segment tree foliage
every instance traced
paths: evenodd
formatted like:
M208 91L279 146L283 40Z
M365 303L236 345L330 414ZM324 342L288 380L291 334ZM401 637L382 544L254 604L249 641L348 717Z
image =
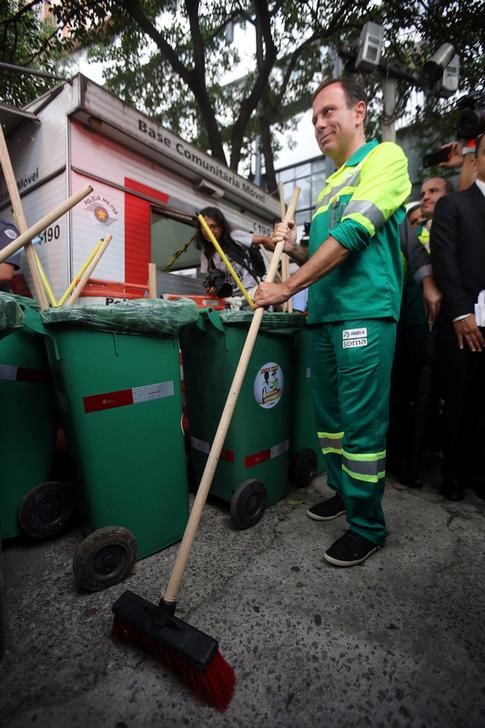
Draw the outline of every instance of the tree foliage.
M50 21L40 19L40 1L20 2L16 0L3 0L0 4L0 59L1 63L22 67L56 75L58 62L66 53L53 14ZM0 99L8 104L21 107L52 86L53 80L19 72L0 67Z
M384 3L372 0L64 0L53 8L60 25L70 28L69 45L88 46L91 59L105 62L104 80L110 90L200 146L236 170L247 162L257 136L261 141L270 190L274 188L273 154L275 147L275 132L289 129L294 113L309 107L310 94L322 77L331 73L332 61L330 49L350 47L366 21L373 20L385 26L386 56L416 69L442 42L452 42L461 58L461 87L464 92L483 84L484 60L483 23L480 8L482 0L397 0ZM380 75L372 74L362 78L373 100L371 118L374 128L381 113ZM244 43L253 48L248 66L236 79L234 74L248 49L231 41L233 26L245 28ZM440 113L454 102L435 101L430 95L416 113L417 117ZM409 84L399 83L398 114L405 110L410 92Z

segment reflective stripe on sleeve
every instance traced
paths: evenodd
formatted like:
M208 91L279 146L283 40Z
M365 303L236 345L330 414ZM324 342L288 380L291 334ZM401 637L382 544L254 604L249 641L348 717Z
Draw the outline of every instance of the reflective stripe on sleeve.
M351 200L345 208L342 217L344 218L351 215L361 215L368 220L374 227L374 229L382 226L385 222L385 218L382 212L375 204L370 201L364 200Z

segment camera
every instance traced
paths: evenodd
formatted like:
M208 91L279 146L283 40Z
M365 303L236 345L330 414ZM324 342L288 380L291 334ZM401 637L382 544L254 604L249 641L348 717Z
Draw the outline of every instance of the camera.
M437 165L448 160L450 153L448 148L446 148L425 154L422 159L422 167L429 167Z
M215 288L217 296L223 298L231 296L233 291L232 278L226 272L216 269L212 269L207 275L203 281L203 284L206 289Z
M464 139L469 139L477 136L485 131L485 94L482 92L474 92L460 99L457 104L458 108L463 110L458 120L457 137Z

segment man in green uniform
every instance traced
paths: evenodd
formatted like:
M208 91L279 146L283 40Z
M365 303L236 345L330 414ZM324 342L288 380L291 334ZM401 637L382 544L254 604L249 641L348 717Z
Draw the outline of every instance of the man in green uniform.
M312 375L319 436L326 459L329 485L336 493L331 499L315 505L306 513L313 519L324 522L345 514L350 528L323 554L326 561L337 566L350 566L360 563L385 543L386 532L381 503L385 480L386 435L388 423L390 377L402 288L399 227L405 213L403 205L411 190L407 169L407 160L401 149L393 143L366 142L364 130L367 102L364 90L350 80L331 80L322 84L313 96L312 106L315 135L321 151L333 160L337 169L326 181L318 200L310 231L309 258L284 284L263 283L257 289L254 301L257 306L280 304L309 285L309 322L313 327ZM274 243L284 240L287 251L296 243L295 225L278 224L275 229Z

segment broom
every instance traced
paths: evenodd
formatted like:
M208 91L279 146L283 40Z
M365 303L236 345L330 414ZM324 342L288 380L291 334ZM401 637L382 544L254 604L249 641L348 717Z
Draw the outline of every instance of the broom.
M258 308L254 314L214 440L206 464L185 531L166 590L158 606L129 591L125 591L113 605L114 618L112 632L114 640L134 643L155 656L185 682L202 702L210 704L220 711L224 711L230 703L235 688L235 673L221 654L216 640L175 616L176 598L216 468L254 345L264 312L263 308ZM273 280L284 244L280 242L276 246L267 276L268 282ZM299 188L295 188L284 221L291 219L299 196Z

